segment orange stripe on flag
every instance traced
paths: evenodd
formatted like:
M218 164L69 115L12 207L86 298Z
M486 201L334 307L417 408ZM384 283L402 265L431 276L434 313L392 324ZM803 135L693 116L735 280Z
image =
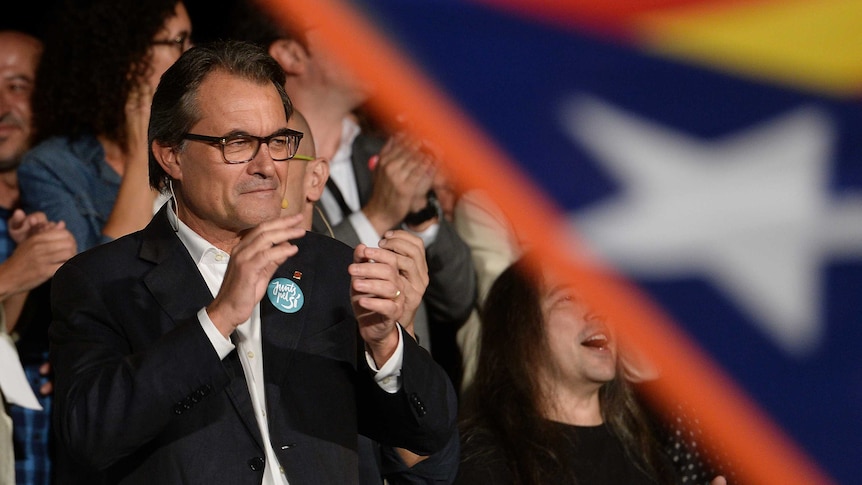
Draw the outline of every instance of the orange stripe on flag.
M315 19L314 25L321 31L324 47L365 81L380 87L371 107L380 116L391 121L403 115L410 120L413 135L430 141L443 152L441 161L460 189L479 188L486 190L521 233L545 235L535 238L535 248L542 256L544 262L582 291L585 299L613 322L663 372L655 396L668 410L678 402L686 402L696 409L704 432L710 443L720 443L743 483L812 485L832 483L732 381L670 321L666 315L632 285L610 271L575 263L571 254L572 247L586 253L586 247L574 239L560 211L507 156L415 67L349 5L339 0L317 0L313 2L281 2L277 0L260 0L285 25L300 16Z

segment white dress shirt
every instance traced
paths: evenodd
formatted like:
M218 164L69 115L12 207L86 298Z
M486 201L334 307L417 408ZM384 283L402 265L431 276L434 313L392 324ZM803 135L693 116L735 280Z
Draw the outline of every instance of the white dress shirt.
M354 212L360 210L360 200L351 158L352 154L352 145L361 130L357 123L349 117L345 117L342 122L342 130L340 142L336 152L329 161L330 177L338 188L348 207ZM331 215L330 222L333 226L340 223L343 217L341 209L333 194L326 188L322 197L321 201L327 214Z

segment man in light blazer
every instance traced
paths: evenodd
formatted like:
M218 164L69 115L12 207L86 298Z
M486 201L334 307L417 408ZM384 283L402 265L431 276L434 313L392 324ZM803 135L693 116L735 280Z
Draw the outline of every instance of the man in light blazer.
M279 217L283 207L296 200L289 168L302 134L287 127L292 108L283 88L283 72L265 52L246 42L221 42L188 50L163 76L153 100L149 130L151 186L168 190L173 196L144 230L80 254L63 266L54 277L52 291L51 359L55 366L56 424L60 447L58 483L352 484L358 482L357 434L426 455L441 449L455 430L455 417L446 404L452 388L444 372L397 323L403 317L405 280L399 273L400 254L361 245L354 250L336 240L303 230L302 215Z

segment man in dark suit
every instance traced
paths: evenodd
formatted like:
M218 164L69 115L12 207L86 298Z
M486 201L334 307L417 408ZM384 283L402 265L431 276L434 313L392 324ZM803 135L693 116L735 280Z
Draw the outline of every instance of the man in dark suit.
M61 268L53 279L52 359L55 365L56 423L64 462L58 464L59 483L183 483L345 484L358 483L357 434L424 455L440 450L454 432L455 415L447 407L451 387L444 372L396 323L403 316L405 280L398 272L398 253L359 245L353 252L341 242L303 230L302 215L280 217L281 208L295 198L284 192L295 185L288 170L302 134L286 128L292 109L283 87L283 72L265 52L249 44L228 42L192 48L164 74L153 100L150 123L150 183L155 188L166 188L173 196L144 230L80 254Z

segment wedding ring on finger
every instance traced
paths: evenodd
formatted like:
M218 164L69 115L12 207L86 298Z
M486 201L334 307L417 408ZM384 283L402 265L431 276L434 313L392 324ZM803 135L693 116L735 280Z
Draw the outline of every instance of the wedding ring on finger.
M393 300L398 298L401 294L401 290L397 290L393 298L392 298Z

